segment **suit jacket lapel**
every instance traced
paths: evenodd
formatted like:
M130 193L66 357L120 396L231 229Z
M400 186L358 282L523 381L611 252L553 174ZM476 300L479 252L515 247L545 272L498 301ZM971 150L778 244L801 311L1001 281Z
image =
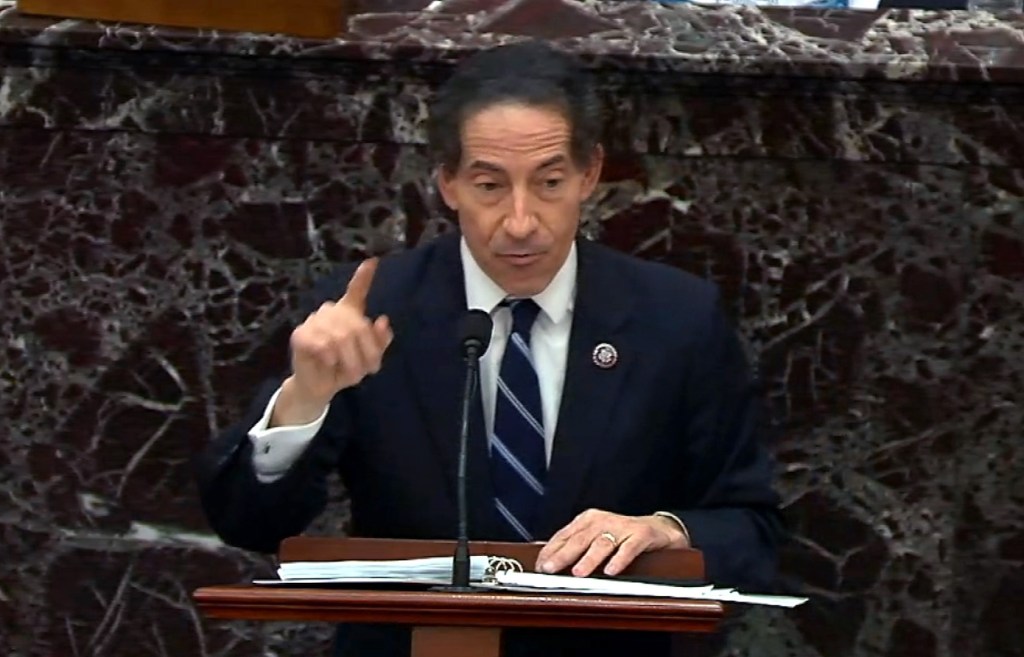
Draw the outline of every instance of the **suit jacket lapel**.
M609 430L621 389L637 352L626 339L627 320L631 315L632 297L611 263L603 259L598 247L580 239L576 297L567 360L567 369L544 501L537 529L538 539L546 539L567 522L581 493L594 455L611 443L613 437ZM603 368L594 363L594 349L603 342L612 345L617 353L617 362L611 367Z
M410 333L404 349L406 365L425 424L427 436L434 444L452 502L453 509L457 509L456 481L459 446L461 399L465 373L458 341L458 324L466 308L464 284L457 237L440 237L436 255L427 267L412 304L412 310L406 330ZM472 539L493 534L493 489L490 482L487 450L482 407L479 394L471 410L467 467L470 535ZM453 522L450 535L454 538L457 527Z

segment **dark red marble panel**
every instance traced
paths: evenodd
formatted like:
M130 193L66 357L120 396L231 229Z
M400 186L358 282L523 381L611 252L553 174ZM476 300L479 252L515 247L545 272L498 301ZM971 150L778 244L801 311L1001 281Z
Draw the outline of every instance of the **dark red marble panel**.
M977 265L967 287L964 359L965 382L958 389L957 413L962 420L963 431L959 433L955 536L957 605L952 616L954 648L960 654L1019 655L1024 648L1024 627L1019 620L1024 612L1024 458L1021 454L1024 435L1024 409L1021 402L1024 383L1024 217L1021 188L1024 183L1024 171L1003 169L966 171L967 202L962 214L975 227L974 246Z
M584 229L589 235L646 258L671 263L721 283L777 410L780 481L797 538L786 550L786 572L815 596L813 603L788 615L766 613L748 617L735 636L755 636L768 627L824 654L846 654L865 641L884 644L891 655L924 636L924 645L998 646L1017 637L992 596L1013 585L1022 525L1019 505L1005 503L1020 482L1014 430L1022 419L1014 395L1019 386L1020 231L1012 213L990 211L993 206L1017 203L1000 190L1016 179L978 169L965 187L965 172L934 166L637 157L613 157ZM119 549L135 552L129 537L168 528L175 541L204 531L187 471L187 458L245 403L255 378L284 367L284 348L297 294L325 262L398 247L407 232L414 243L450 226L449 219L422 220L424 208L437 207L428 181L395 163L422 166L418 149L393 146L331 147L319 144L126 135L108 143L82 133L4 132L3 170L12 172L3 223L4 311L9 380L4 414L17 419L4 461L26 526L45 544L64 534L104 537ZM34 550L13 559L13 576L29 590L54 586L57 570L34 563ZM13 627L43 624L46 610L28 605L0 613ZM127 620L110 638L113 653L139 629ZM339 515L322 519L320 531L342 531L345 513L341 503ZM161 630L186 643L171 613ZM109 167L132 172L121 180L97 175ZM401 221L376 220L373 208L386 208ZM73 183L57 191L45 182L50 175ZM967 565L987 568L985 577L970 576Z
M122 52L68 51L61 67L34 69L31 53L0 45L0 62L5 62L8 102L0 105L0 125L107 132L134 131L186 135L219 135L241 138L259 135L282 140L423 144L420 128L430 90L450 69L407 62L210 57L166 52ZM798 159L817 158L872 162L924 162L934 164L1024 166L1023 134L1013 109L1024 103L1019 87L880 82L809 81L798 78L731 77L662 73L637 80L621 72L598 70L599 88L609 110L606 140L611 151L656 155ZM217 167L224 154L214 148L198 152L185 140L169 149L158 182L179 185L176 159L187 163L189 177L203 176L206 168ZM395 164L384 158L377 163L386 170ZM225 174L236 178L240 173L234 168Z

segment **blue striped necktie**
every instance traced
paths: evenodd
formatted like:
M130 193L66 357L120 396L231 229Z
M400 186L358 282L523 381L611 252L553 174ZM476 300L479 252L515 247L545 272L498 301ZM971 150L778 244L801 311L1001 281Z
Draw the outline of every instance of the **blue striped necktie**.
M532 533L537 511L544 494L544 484L547 470L542 408L538 381L530 346L531 329L540 309L531 298L502 303L511 307L512 329L505 347L498 378L493 432L491 438L491 464L496 506L499 514L518 536L527 541L533 541Z

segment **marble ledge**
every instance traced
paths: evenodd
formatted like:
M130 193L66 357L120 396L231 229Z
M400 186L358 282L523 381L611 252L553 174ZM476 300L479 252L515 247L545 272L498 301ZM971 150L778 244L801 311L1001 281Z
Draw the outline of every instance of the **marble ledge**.
M1024 13L995 14L984 12L907 10L851 11L747 7L715 8L664 5L655 1L565 0L385 0L373 3L373 10L358 12L350 19L346 33L333 40L314 40L242 33L225 33L42 18L19 14L12 0L0 0L0 48L14 46L142 51L170 51L211 55L236 55L308 60L395 60L425 63L452 63L469 52L529 36L554 40L582 55L594 68L635 70L653 73L684 73L757 76L795 76L856 80L1021 82L1024 78Z

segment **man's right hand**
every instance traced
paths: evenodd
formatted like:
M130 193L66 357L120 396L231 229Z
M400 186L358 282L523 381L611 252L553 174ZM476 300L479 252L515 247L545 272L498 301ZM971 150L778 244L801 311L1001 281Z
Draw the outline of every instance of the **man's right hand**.
M349 283L345 294L336 302L326 302L293 331L291 336L292 374L283 384L270 420L270 427L308 424L320 417L334 396L341 390L357 385L368 375L379 371L384 353L394 337L388 317L382 315L372 322L366 315L366 301L378 263L374 257L361 263Z

